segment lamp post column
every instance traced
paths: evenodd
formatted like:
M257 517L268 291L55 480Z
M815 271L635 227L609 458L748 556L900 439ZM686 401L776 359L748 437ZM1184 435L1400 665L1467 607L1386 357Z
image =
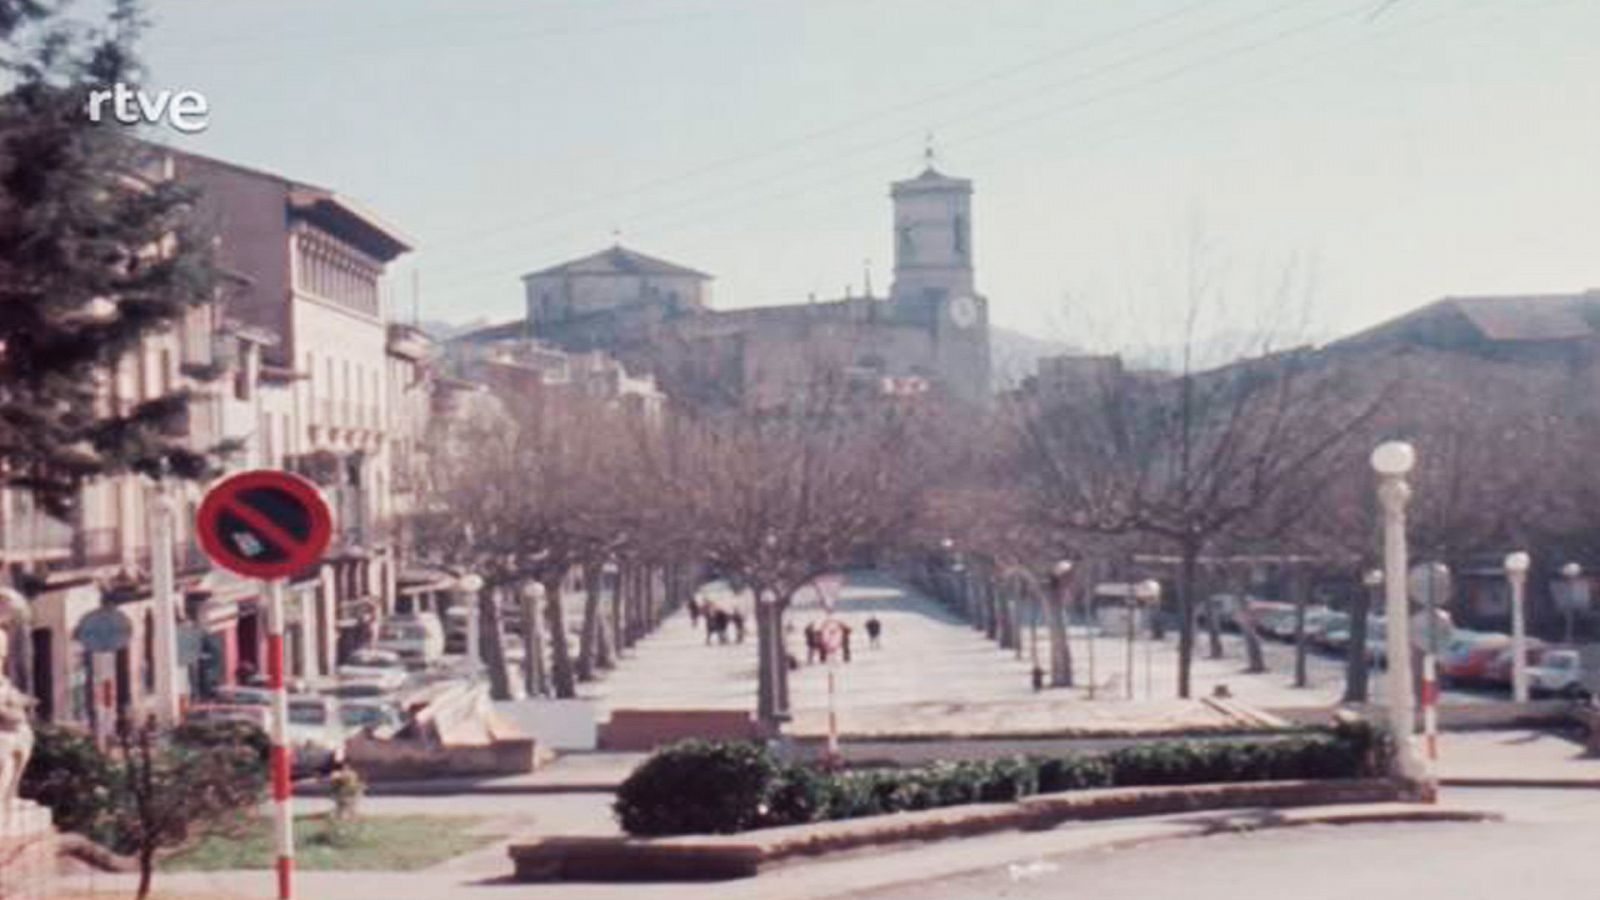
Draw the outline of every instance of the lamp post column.
M1504 566L1510 590L1512 627L1512 687L1513 701L1520 703L1529 700L1529 690L1527 670L1527 646L1525 622L1525 596L1527 575L1530 565L1530 559L1527 553L1519 551L1506 555Z
M1385 598L1387 663L1384 695L1387 723L1394 741L1398 774L1413 781L1422 781L1427 773L1415 747L1415 704L1410 649L1407 591L1408 551L1406 537L1406 507L1412 492L1405 478L1415 464L1415 452L1410 444L1396 441L1382 444L1372 452L1371 463L1379 478L1377 495L1383 513L1384 587Z

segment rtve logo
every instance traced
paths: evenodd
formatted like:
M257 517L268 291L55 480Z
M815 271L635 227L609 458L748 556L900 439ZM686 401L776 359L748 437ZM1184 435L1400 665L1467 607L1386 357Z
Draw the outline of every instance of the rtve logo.
M148 124L159 124L164 120L173 128L184 133L197 133L208 128L209 102L202 93L187 90L178 92L163 89L152 96L143 90L118 82L108 89L97 89L89 93L86 109L89 120L100 123L106 114L106 106L110 105L112 118L125 125Z

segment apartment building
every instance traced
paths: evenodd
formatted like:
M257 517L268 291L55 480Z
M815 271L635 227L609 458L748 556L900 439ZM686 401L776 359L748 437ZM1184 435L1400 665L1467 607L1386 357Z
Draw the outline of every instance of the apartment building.
M364 606L392 609L397 557L390 529L394 517L390 395L391 345L381 282L386 265L411 248L397 231L337 192L207 157L175 153L176 178L200 191L200 222L217 235L223 264L248 279L244 287L229 298L228 315L278 337L262 358L269 380L281 380L289 388L281 406L263 409L259 428L284 467L316 481L335 511L335 540L323 565L289 583L286 642L291 674L308 677L327 674L336 666L341 644L354 640ZM241 640L241 664L258 668L255 649Z

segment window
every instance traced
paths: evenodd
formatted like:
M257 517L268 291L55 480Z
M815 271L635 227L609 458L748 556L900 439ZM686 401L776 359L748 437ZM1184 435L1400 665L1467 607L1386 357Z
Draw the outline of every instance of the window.
M954 251L958 257L965 257L967 253L967 223L964 215L957 214L954 219L953 235Z

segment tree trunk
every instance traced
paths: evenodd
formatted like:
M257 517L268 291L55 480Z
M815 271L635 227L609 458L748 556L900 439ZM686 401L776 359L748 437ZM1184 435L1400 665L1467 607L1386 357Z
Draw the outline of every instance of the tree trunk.
M1055 687L1074 687L1071 651L1069 640L1067 610L1071 596L1071 586L1066 581L1051 586L1047 599L1047 623L1050 647L1050 686Z
M141 848L138 855L139 878L136 890L136 900L145 900L149 897L153 875L155 851L152 840L152 846Z
M1208 583L1203 602L1206 613L1209 648L1209 658L1214 660L1223 658L1224 654L1221 633L1221 627L1213 586Z
M1248 571L1241 569L1236 580L1231 580L1230 589L1238 604L1238 620L1245 647L1247 658L1246 673L1259 674L1267 671L1263 645L1255 615L1248 602L1249 592L1249 584Z
M1290 573L1290 582L1295 608L1295 642L1294 687L1303 688L1308 686L1308 637L1306 631L1306 617L1309 593L1305 569L1293 566Z
M615 667L617 654L616 633L609 625L609 620L605 610L604 585L605 573L603 567L595 566L595 578L591 589L596 619L596 632L594 650L594 662L596 669L609 670Z
M585 594L579 640L579 649L576 665L576 678L580 681L592 681L595 676L600 644L603 640L600 604L599 577L599 566L585 565L583 571Z
M1194 597L1199 556L1202 548L1198 542L1186 541L1181 548L1181 560L1178 584L1179 642L1178 655L1178 697L1184 699L1190 698L1192 693L1192 667L1195 640L1194 615Z
M567 632L564 604L561 588L565 573L544 579L546 624L549 634L551 659L550 664L551 684L555 698L571 699L576 697L576 681Z
M756 588L754 592L754 612L758 649L758 674L757 719L764 729L775 729L777 722L776 684L773 678L773 624L769 616L770 605L762 603L762 589Z
M517 587L517 597L520 604L525 657L523 668L524 688L528 696L547 696L549 692L549 680L545 662L546 657L540 619L542 612L538 600L543 590L542 586L523 583Z
M1347 703L1366 703L1369 698L1369 671L1368 648L1369 619L1375 592L1378 588L1370 588L1363 585L1352 603L1350 614L1350 638L1347 650L1346 671L1346 686L1343 701Z
M472 601L478 603L479 642L484 664L488 673L491 698L495 700L510 700L512 695L507 673L505 652L499 602L500 586L484 586Z
M624 629L624 613L623 600L629 569L626 563L619 563L616 578L611 586L610 605L610 620L615 656L620 659L624 650L631 646Z

